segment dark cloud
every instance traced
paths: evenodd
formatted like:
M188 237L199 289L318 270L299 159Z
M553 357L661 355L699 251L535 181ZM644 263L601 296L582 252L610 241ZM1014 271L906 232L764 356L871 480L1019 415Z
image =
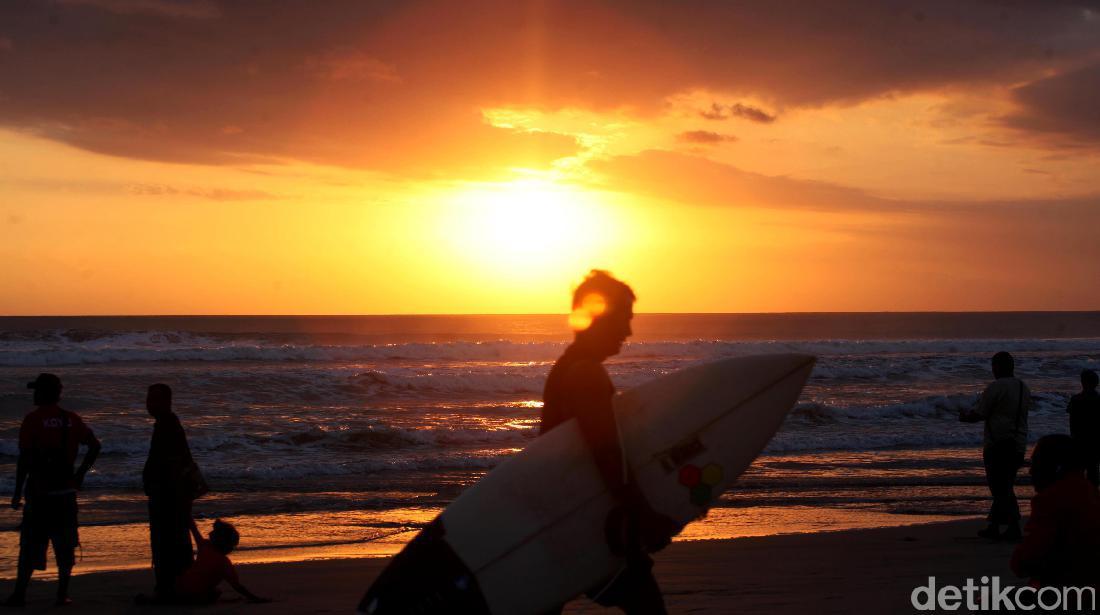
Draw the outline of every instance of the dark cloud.
M1100 62L1017 87L1013 92L1014 100L1020 105L1020 110L1005 119L1006 123L1017 128L1046 135L1064 144L1100 143Z
M701 130L683 132L677 135L677 140L682 143L701 144L705 145L737 141L737 137L732 135L727 135L709 131Z
M911 208L914 204L871 196L859 190L827 183L761 175L701 157L662 150L648 150L637 155L617 157L590 162L590 167L604 176L609 186L630 186L631 191L690 205L734 207L753 207L842 211L850 210L899 211Z
M1100 22L1073 3L997 3L978 0L924 2L919 14L904 4L864 0L811 3L786 0L764 3L581 1L493 0L479 11L458 0L380 1L187 2L168 0L28 0L0 3L0 40L11 41L0 53L0 126L18 127L95 151L141 158L217 163L288 158L405 173L491 172L499 168L543 165L579 149L570 137L495 128L484 123L479 109L498 106L607 110L628 108L641 115L661 113L667 96L699 87L756 98L780 111L786 107L847 103L892 93L957 86L1016 83L1081 64L1081 59L1100 51ZM758 122L774 116L753 107L734 105L724 113Z
M121 15L132 15L139 14L175 18L208 19L219 17L221 13L217 4L209 0L56 0L60 5L78 6L82 5L89 6Z
M710 120L724 120L733 117L760 123L771 123L775 121L776 116L768 113L756 107L740 103L736 103L729 105L723 105L716 103L712 103L710 108L700 112L701 117Z
M182 187L163 184L138 184L127 184L123 189L129 194L141 196L188 196L217 201L277 200L284 197L268 192L259 190L242 190L219 188L193 187Z

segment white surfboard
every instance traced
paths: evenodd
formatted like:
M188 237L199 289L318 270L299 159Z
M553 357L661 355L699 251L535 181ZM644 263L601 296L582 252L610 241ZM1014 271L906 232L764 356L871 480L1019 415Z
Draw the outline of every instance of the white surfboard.
M569 421L543 435L464 492L382 572L359 606L366 613L440 612L462 610L517 615L543 613L608 582L625 563L607 547L604 530L607 517L617 503L607 489L574 421ZM778 354L728 359L686 369L653 380L616 397L615 408L627 461L652 508L684 525L702 516L713 502L748 467L773 436L797 400L814 364L812 355Z

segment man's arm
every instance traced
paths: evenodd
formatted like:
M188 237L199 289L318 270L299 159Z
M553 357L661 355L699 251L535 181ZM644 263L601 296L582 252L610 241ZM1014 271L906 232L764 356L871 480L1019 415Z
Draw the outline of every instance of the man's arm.
M30 453L24 449L20 449L19 455L17 461L15 487L11 502L11 508L18 510L21 506L21 501L24 487L28 473L30 461Z
M993 398L992 385L984 390L975 406L969 410L965 410L961 411L959 417L960 421L970 423L981 422L987 418L994 401Z
M582 436L593 456L602 478L609 490L619 499L625 498L629 479L623 460L623 453L615 420L607 376L600 365L593 361L583 361L572 366L566 378L566 402L578 422Z
M225 567L223 571L224 578L232 588L245 598L248 602L255 603L267 603L272 601L268 598L260 597L248 590L240 581L235 568L232 563L226 560Z
M24 418L19 430L19 455L17 461L15 487L11 502L11 508L18 510L21 506L22 495L29 472L31 459L31 450L34 444L33 425L29 416Z
M271 599L258 596L253 593L240 583L239 580L232 580L228 580L229 585L249 602L254 603L267 603L271 602Z
M188 529L192 536L196 545L197 546L201 545L205 540L200 531L193 517L189 518L189 525Z
M101 443L94 435L90 429L86 429L85 434L80 443L87 445L88 449L81 464L74 475L74 480L78 489L81 488L86 474L90 469L96 460L101 450Z

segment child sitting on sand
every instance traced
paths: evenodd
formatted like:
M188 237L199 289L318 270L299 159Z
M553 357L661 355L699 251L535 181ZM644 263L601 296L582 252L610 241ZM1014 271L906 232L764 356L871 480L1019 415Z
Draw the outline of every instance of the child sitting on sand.
M180 601L196 604L208 604L216 601L222 592L216 588L222 580L227 581L231 587L252 603L265 603L271 600L256 596L240 583L234 567L227 555L235 549L239 542L239 533L232 525L217 519L207 539L202 536L193 518L190 525L190 530L197 546L197 556L194 562L176 581L176 594Z

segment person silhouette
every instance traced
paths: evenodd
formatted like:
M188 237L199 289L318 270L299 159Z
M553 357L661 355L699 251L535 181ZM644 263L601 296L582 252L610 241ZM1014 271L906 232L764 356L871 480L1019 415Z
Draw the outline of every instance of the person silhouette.
M1100 587L1100 513L1100 494L1084 475L1085 458L1073 437L1062 434L1053 434L1041 437L1033 450L1030 473L1036 494L1032 499L1031 514L1026 525L1024 540L1014 549L1009 566L1018 577L1030 577L1035 585L1060 587Z
M143 470L143 487L148 499L150 542L155 579L154 599L160 601L171 600L175 591L176 579L192 564L193 556L190 534L192 501L183 484L184 474L193 461L185 433L178 417L172 410L172 390L167 384L157 383L148 388L146 403L147 411L155 420L148 457Z
M61 380L54 374L42 373L27 387L34 390L33 399L36 408L25 417L20 428L15 490L11 500L12 509L23 507L16 585L13 592L4 605L16 607L23 606L33 570L46 570L47 543L52 543L58 570L57 605L65 605L71 602L68 592L76 547L79 543L77 512L77 494L102 447L91 430L77 414L63 409L59 405L62 388ZM88 449L79 468L74 471L73 467L81 445ZM21 506L25 486L26 490L26 506Z
M632 333L633 305L636 298L631 288L605 271L593 270L577 288L573 297L570 324L575 333L574 340L552 367L545 383L540 435L576 418L583 438L595 461L604 482L620 505L608 520L607 537L611 550L626 557L626 567L606 586L589 590L588 595L600 605L621 607L628 614L665 613L664 601L652 572L652 560L648 554L665 546L678 528L676 523L653 510L638 487L625 460L613 407L614 386L602 362L621 351L623 343Z
M1016 540L1022 537L1018 502L1014 490L1016 475L1023 462L1026 451L1028 431L1028 413L1032 406L1030 391L1025 383L1014 376L1014 359L1010 353L1002 351L992 357L992 370L995 381L987 386L975 408L960 413L960 420L967 422L984 421L983 458L987 482L992 498L987 527L977 533L980 537L992 539ZM1007 525L1006 531L1002 535L1000 525Z
M1088 479L1095 486L1100 486L1100 394L1097 390L1099 379L1096 371L1084 369L1080 376L1082 391L1072 396L1067 408L1070 419L1070 434L1077 443L1078 448L1083 456Z

